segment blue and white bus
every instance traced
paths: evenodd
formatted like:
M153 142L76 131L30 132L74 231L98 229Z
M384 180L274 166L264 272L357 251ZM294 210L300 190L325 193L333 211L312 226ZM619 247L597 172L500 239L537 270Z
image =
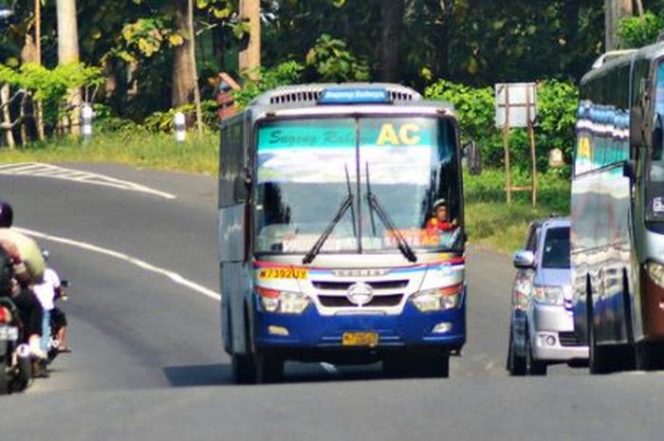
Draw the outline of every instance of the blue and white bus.
M283 87L260 95L244 110L222 123L219 183L219 240L222 338L225 351L230 354L236 383L278 381L283 375L285 360L367 363L382 361L387 373L448 377L450 354L460 351L466 340L466 287L464 253L465 244L462 178L458 123L451 105L425 100L413 89L391 84L353 84L341 85L304 85ZM432 219L435 207L440 219Z
M578 338L589 345L590 369L593 374L625 369L652 369L664 367L664 166L663 158L664 96L664 44L660 43L637 50L621 53L587 73L581 81L581 96L576 125L577 139L572 185L571 218L571 267L574 286L574 305L575 327Z

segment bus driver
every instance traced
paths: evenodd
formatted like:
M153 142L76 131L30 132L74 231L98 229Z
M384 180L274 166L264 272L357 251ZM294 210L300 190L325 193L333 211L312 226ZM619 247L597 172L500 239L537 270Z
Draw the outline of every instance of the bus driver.
M447 208L445 199L439 199L434 203L432 211L433 215L427 222L425 228L429 236L431 236L445 232L453 231L457 226L457 220L455 219L449 222L448 217Z

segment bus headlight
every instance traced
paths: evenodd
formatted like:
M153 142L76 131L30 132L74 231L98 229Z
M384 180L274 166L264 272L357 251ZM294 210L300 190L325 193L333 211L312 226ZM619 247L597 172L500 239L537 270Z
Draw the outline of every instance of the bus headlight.
M535 286L533 290L533 297L536 302L549 305L554 305L559 306L563 305L563 291L562 287L558 286Z
M310 302L309 298L305 294L296 292L284 291L257 287L256 291L259 297L262 309L267 312L289 314L300 314L306 309Z
M659 286L664 288L664 265L658 263L653 261L648 261L645 266L646 272L653 282Z
M446 310L459 307L463 290L463 284L458 284L456 285L440 288L425 290L415 293L411 298L412 303L415 305L420 312L429 312Z

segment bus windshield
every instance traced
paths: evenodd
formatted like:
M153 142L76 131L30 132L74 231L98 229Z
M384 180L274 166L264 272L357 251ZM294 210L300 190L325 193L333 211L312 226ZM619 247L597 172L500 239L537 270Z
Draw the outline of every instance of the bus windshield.
M378 117L363 116L356 118L325 118L270 121L259 125L257 140L257 185L255 197L255 252L260 253L308 253L328 228L333 228L320 247L320 253L396 251L400 236L411 248L428 250L453 249L461 246L461 182L454 127L448 120L429 117Z
M648 164L648 184L646 188L648 202L646 206L646 220L653 222L660 222L664 221L664 156L662 153L662 145L664 141L662 134L664 130L662 126L664 122L664 62L659 62L657 69L656 79L655 106L655 136L652 137L652 146L650 146L650 152Z

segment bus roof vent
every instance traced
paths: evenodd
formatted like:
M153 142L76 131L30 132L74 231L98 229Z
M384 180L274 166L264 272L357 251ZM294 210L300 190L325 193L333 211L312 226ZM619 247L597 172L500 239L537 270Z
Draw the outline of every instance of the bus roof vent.
M638 50L636 49L622 49L618 50L615 50L607 52L597 58L592 65L592 69L596 69L601 67L607 62L635 52Z
M280 105L292 103L316 103L321 95L322 90L316 90L310 89L308 90L288 90L280 93L276 92L269 98L269 103L275 105Z
M314 84L287 86L280 87L274 90L265 93L257 97L252 104L265 105L294 106L306 104L313 105L319 104L326 91L341 91L346 92L355 90L360 91L384 91L388 101L392 103L400 103L421 100L421 95L413 89L396 84L382 83L358 83L336 84ZM352 102L344 102L340 99L336 104L352 104ZM360 104L359 100L356 104ZM329 102L326 104L333 104Z

